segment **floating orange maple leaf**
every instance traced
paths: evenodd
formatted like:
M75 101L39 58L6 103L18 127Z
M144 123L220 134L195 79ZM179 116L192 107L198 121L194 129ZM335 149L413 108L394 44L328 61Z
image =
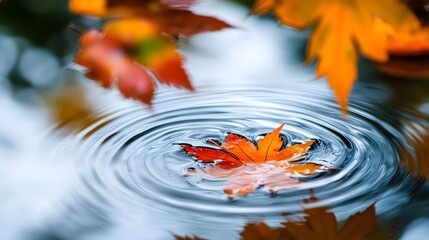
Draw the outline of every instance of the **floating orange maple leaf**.
M88 72L87 76L95 80L105 87L109 87L116 84L124 96L138 100L150 105L154 92L154 86L152 78L148 74L149 70L159 82L179 88L193 90L187 73L183 66L183 58L180 54L174 41L180 35L188 36L202 32L220 30L231 26L230 25L213 17L197 15L188 10L182 8L194 4L194 0L147 0L143 1L137 0L96 0L92 1L80 0L69 0L69 6L73 13L107 18L107 22L102 32L92 30L82 35L80 41L81 49L76 56L76 62L86 68Z
M336 98L345 114L347 110L347 100L352 88L353 83L357 77L358 49L365 56L376 61L383 62L388 60L388 51L391 32L378 28L376 22L381 20L389 24L394 34L402 34L413 35L419 32L420 25L417 19L404 3L398 0L309 0L305 1L283 0L257 0L254 7L254 12L259 14L272 10L278 19L286 25L299 29L303 29L315 25L314 31L310 39L307 51L307 63L318 59L317 70L317 78L327 76L329 84L335 92Z
M209 139L208 143L215 145L217 148L194 146L187 144L180 144L181 147L190 155L196 158L198 162L202 163L207 166L203 168L198 168L189 174L198 173L209 177L226 178L230 178L224 188L224 192L231 198L253 192L257 187L262 186L272 192L274 192L288 187L288 185L300 182L290 176L308 176L329 169L328 167L312 163L299 162L308 151L309 148L314 144L315 140L311 140L305 143L293 145L283 148L283 141L279 133L285 124L282 125L258 141L257 146L246 138L242 136L232 133L227 135L225 142L219 144L215 140Z

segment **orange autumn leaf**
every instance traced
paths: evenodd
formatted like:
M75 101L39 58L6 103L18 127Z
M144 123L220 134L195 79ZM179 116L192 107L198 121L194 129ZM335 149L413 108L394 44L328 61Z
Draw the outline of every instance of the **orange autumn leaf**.
M424 27L421 31L417 33L412 35L403 34L393 35L388 50L391 55L400 56L414 56L429 55L429 27Z
M278 0L255 0L255 2L252 11L256 14L263 14L271 10L274 6L277 1Z
M423 27L420 31L413 34L401 33L397 34L393 34L393 30L391 26L381 21L379 21L377 26L387 32L391 32L390 41L388 49L390 57L389 61L385 62L376 62L375 65L377 69L392 76L412 78L429 78L429 69L427 68L429 56L429 27Z
M70 0L69 3L69 7L72 12L82 14L84 15L99 16L103 15L107 9L106 0L93 0L89 1L83 0Z
M119 19L110 21L104 25L103 31L106 35L108 37L117 41L122 45L129 46L134 46L140 43L142 40L156 36L158 36L160 33L159 29L153 24L147 21L141 19L129 18Z
M199 174L213 178L229 178L224 187L224 192L231 198L238 196L245 195L254 191L261 186L270 191L273 192L287 188L292 184L300 183L292 176L310 176L331 168L317 164L311 163L300 162L315 140L311 140L305 143L292 145L287 147L283 147L283 141L280 134L283 124L272 132L265 135L265 137L260 139L256 145L251 141L244 137L233 133L227 134L225 142L219 143L211 139L207 141L218 148L194 146L187 144L180 144L181 147L198 162L207 166L203 168L198 168L194 171L188 173L188 175L195 174Z
M263 12L271 8L278 19L286 25L299 29L303 29L315 25L315 29L311 36L307 51L307 63L318 59L317 70L317 78L327 77L329 84L334 91L336 98L344 113L347 111L347 100L354 82L357 78L357 72L358 50L366 57L376 61L388 61L389 32L379 31L375 23L379 18L390 25L394 31L406 32L411 34L419 29L419 22L409 9L400 0L336 0L278 1L258 1L255 7L257 12Z

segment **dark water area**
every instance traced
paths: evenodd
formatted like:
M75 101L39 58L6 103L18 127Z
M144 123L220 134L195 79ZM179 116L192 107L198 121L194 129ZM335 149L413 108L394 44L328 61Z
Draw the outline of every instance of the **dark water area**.
M140 103L124 99L114 90L105 90L84 78L73 63L62 75L63 81L57 89L44 92L14 89L7 81L0 81L0 107L3 116L0 120L0 199L0 239L126 239L173 239L177 236L196 236L208 239L237 239L257 233L260 228L248 224L263 221L272 229L283 229L286 221L286 229L317 223L327 228L346 228L345 222L361 211L356 218L359 223L353 234L359 234L369 224L372 239L423 239L429 228L429 94L429 82L425 80L397 79L380 74L366 61L362 60L360 77L351 96L347 119L343 117L325 80L314 80L314 69L301 63L302 46L307 34L281 28L272 20L248 17L245 9L209 2L198 7L198 11L209 12L214 7L225 14L225 18L243 28L198 36L183 43L182 50L187 57L186 65L190 72L197 91L192 93L160 85L151 110ZM318 139L304 160L333 167L337 170L302 178L302 182L273 194L262 189L230 201L223 191L225 180L200 176L185 176L186 170L199 165L175 144L182 143L205 146L208 138L223 140L228 132L237 133L254 140L286 122L281 134L287 144ZM4 39L12 37L6 33Z

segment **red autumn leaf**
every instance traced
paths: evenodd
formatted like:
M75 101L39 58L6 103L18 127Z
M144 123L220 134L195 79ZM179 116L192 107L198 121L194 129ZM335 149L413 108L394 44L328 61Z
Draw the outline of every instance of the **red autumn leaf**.
M115 82L124 96L138 100L150 105L154 90L154 86L152 81L146 70L140 65L134 62L131 58L127 56L123 49L113 41L105 37L102 33L95 31L91 31L83 34L80 41L81 49L76 55L76 63L86 67L88 71L87 76L98 81L103 87L111 87Z
M215 160L221 160L217 164L219 167L228 169L236 167L243 165L237 158L226 151L221 149L216 149L205 147L196 147L191 145L185 144L181 144L181 146L188 154L197 158L199 162L206 163L214 163Z
M235 196L245 195L254 191L257 187L262 186L271 192L287 188L292 184L300 183L299 181L291 176L310 176L330 168L318 164L299 162L307 153L309 148L316 141L312 140L302 144L297 144L283 148L283 141L279 133L284 125L282 125L258 141L257 146L245 137L231 133L227 135L225 142L219 144L213 140L207 141L219 148L202 147L194 146L187 144L179 144L185 151L199 162L207 166L204 168L199 168L188 174L197 173L210 177L223 178L230 178L224 188L224 192L231 198Z
M154 90L154 84L144 67L151 71L160 82L166 84L193 90L187 74L185 70L182 66L182 58L174 44L160 34L157 28L152 24L146 21L139 19L119 19L110 21L104 28L103 33L92 31L84 34L80 39L81 49L76 56L76 63L77 63L87 68L88 72L87 76L99 82L104 87L111 87L114 82L124 96L138 100L150 105Z
M227 28L232 27L228 23L213 17L208 16L204 16L196 14L191 11L183 9L176 9L161 7L162 10L158 12L153 11L149 11L146 9L141 13L161 28L165 32L174 36L180 35L189 36L204 32L217 31Z
M111 21L107 23L104 29L104 33L110 38L114 39L128 49L134 59L152 71L158 80L162 83L173 86L178 88L182 87L189 90L194 90L189 80L189 78L183 66L183 59L174 44L163 36L161 36L158 28L151 23L140 19L133 18L131 19L120 19Z
M106 18L107 22L103 30L103 35L99 34L98 39L89 38L87 33L81 39L82 48L76 56L76 62L87 68L88 72L87 76L96 80L106 87L110 87L115 82L124 96L136 99L149 104L153 96L153 84L143 66L153 74L159 82L179 88L193 90L189 77L183 65L183 58L174 43L175 37L182 35L187 36L202 32L220 30L231 25L212 17L197 15L185 8L196 2L192 0L148 0L144 1L138 0L95 0L90 2L81 0L69 0L70 10L75 13Z

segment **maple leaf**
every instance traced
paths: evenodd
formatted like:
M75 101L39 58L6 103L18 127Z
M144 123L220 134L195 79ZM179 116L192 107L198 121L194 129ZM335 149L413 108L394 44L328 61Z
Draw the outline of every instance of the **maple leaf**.
M423 27L418 31L414 32L411 34L404 29L400 29L395 31L391 25L384 21L377 19L375 22L375 26L377 29L377 31L386 33L389 37L389 41L387 49L389 55L398 56L416 56L425 55L429 54L429 27Z
M104 33L110 38L114 39L122 45L127 48L128 52L131 52L131 57L152 71L156 77L160 82L168 85L172 85L178 88L182 87L189 90L194 90L189 80L189 78L183 66L183 59L175 45L170 41L160 34L159 29L151 23L144 20L132 18L133 19L121 19L108 22L104 29Z
M81 0L69 0L69 7L74 13L107 18L102 34L84 34L80 40L82 49L76 54L76 62L87 68L88 72L87 76L99 82L105 87L109 87L116 83L123 95L143 102L150 105L154 92L154 84L146 72L150 70L159 82L179 88L194 90L187 73L183 66L184 61L174 42L175 38L181 35L189 36L202 32L219 30L232 26L213 17L197 15L185 8L196 2L192 0L98 0L91 1Z
M371 204L367 209L362 212L359 212L349 217L344 224L342 228L338 229L337 220L334 214L326 207L312 208L303 210L306 216L304 221L290 222L284 223L286 231L291 235L293 239L315 239L313 238L321 239L344 240L349 240L347 239L356 240L363 239L374 231L375 219L375 205ZM319 199L313 197L304 201L306 202L315 202Z
M368 208L349 217L340 229L337 222L338 222L334 214L330 212L328 207L321 207L304 209L305 217L303 220L295 221L289 221L282 223L284 227L282 228L271 228L263 222L257 223L248 223L240 234L243 240L262 240L269 239L276 240L293 239L298 240L315 239L338 240L357 240L364 239L374 233L375 227L375 205L371 204ZM312 198L304 200L304 202L316 202L318 198L312 197Z
M75 62L87 68L88 72L87 75L89 78L96 79L105 88L111 87L115 82L124 96L138 100L150 105L154 90L154 86L152 81L146 70L131 59L118 44L108 38L103 34L94 30L83 34L80 40L81 49L76 55Z
M166 84L193 90L187 74L185 70L182 66L183 60L176 48L169 40L162 36L156 26L146 21L139 19L119 19L108 22L104 28L103 33L94 30L86 33L81 36L80 41L81 49L76 55L75 62L87 68L88 72L86 76L97 81L104 87L109 88L115 83L124 96L135 99L150 105L154 94L154 86L152 78L148 74L149 69L160 82Z
M332 168L312 163L299 162L307 153L309 148L314 144L315 140L311 140L301 144L296 144L283 148L283 141L279 133L285 124L282 125L258 141L257 146L245 137L232 133L227 134L225 142L219 143L211 139L207 142L219 148L194 146L187 144L180 144L181 148L185 150L188 154L194 157L198 162L203 163L207 167L199 168L188 174L201 174L210 177L225 178L229 178L224 188L224 192L231 198L253 192L257 187L262 186L272 192L286 188L291 184L297 184L299 181L291 176L309 176Z
M318 0L296 1L279 0L275 1L269 0L258 0L254 8L255 13L263 13L271 9L279 20L286 25L299 29L303 29L315 25L315 29L311 36L307 50L307 63L318 59L317 70L317 77L319 78L327 76L328 82L333 89L337 100L345 114L347 110L347 100L352 88L353 83L357 77L358 49L365 56L373 60L382 62L388 60L389 32L381 31L376 25L376 21L380 19L390 25L394 31L411 33L417 32L420 26L418 21L411 11L400 0Z

